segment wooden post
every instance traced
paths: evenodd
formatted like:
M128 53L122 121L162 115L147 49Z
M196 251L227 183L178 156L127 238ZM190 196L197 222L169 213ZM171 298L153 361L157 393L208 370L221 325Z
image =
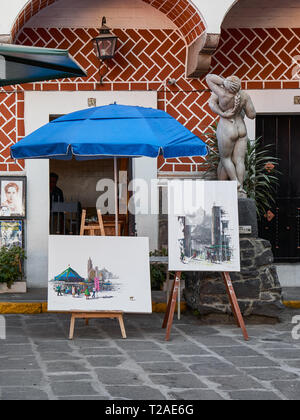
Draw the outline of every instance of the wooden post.
M236 296L230 276L229 272L223 272L222 274L231 306L233 314L237 322L237 324L242 330L244 338L248 342L249 338L245 325ZM166 336L165 340L169 341L170 337L171 329L173 321L176 303L180 289L181 272L177 272L175 278L170 297L168 303L166 312L163 323L162 328L167 328Z
M174 282L172 287L172 291L169 300L162 328L167 328L166 336L165 340L169 342L171 331L175 309L177 301L178 292L180 287L181 273L182 272L177 272L175 276Z
M75 321L75 317L73 312L71 316L70 326L69 339L72 340L74 335Z
M74 336L75 320L78 319L85 319L86 323L89 319L97 319L101 318L102 319L106 318L111 319L117 319L119 322L122 338L125 339L127 338L124 323L123 316L123 312L121 311L112 311L114 312L107 311L103 311L101 312L92 312L88 313L84 312L73 312L71 316L70 330L69 335L69 339L72 340Z
M230 276L231 275L227 272L223 272L222 275L223 279L225 283L226 289L228 295L232 310L234 316L236 320L238 325L242 330L244 338L248 342L249 338L245 325L236 296L233 285Z
M102 215L100 209L98 209L97 212L98 221L100 229L101 236L106 236L105 233L104 225Z
M99 230L101 236L105 236L105 230L101 212L98 208L97 212L98 222L98 226L97 224L93 225L87 225L85 224L86 218L86 210L82 210L81 224L80 229L80 234L82 237L87 230L88 234L88 235L93 236L95 235L95 230Z

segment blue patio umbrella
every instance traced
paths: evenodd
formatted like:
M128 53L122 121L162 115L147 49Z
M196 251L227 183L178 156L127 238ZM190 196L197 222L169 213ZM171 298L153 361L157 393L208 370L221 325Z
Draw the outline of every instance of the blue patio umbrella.
M162 155L166 158L207 155L206 144L166 112L156 109L113 104L106 106L86 109L63 116L45 125L11 147L11 156L16 159L41 158L63 159L70 160L73 156L78 160L97 159L107 157L137 157L146 156L155 158Z
M158 109L113 104L107 106L97 107L79 111L63 116L41 127L11 147L11 156L15 159L58 159L69 160L74 157L78 160L83 160L107 158L114 158L115 166L115 182L117 179L116 157L151 157L155 158L161 155L165 158L170 158L192 156L203 156L207 154L207 148L204 142L167 113ZM115 198L117 205L117 182ZM118 222L116 215L116 235Z

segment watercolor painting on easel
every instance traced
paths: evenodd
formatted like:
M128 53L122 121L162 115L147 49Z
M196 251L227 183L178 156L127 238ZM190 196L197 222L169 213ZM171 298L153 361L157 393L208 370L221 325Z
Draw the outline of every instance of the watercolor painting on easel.
M121 311L129 313L152 313L149 259L149 238L82 236L67 237L69 236L51 235L49 239L48 307L48 311L88 311L92 312L103 311Z

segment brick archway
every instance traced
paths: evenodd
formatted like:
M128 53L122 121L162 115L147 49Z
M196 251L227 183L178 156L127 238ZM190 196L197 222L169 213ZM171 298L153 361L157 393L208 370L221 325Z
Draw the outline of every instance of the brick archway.
M189 0L141 0L162 12L179 28L186 41L188 46L198 39L205 30L205 24L198 10L193 6ZM18 15L12 28L11 35L13 42L16 40L18 34L30 19L40 11L45 8L57 2L59 0L32 0L25 5L25 6Z

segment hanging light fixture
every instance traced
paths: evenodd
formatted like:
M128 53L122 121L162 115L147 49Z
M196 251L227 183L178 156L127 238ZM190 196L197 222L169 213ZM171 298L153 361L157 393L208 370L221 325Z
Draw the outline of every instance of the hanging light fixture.
M96 55L100 61L104 63L105 61L114 57L116 49L117 41L118 37L109 31L111 30L106 24L106 17L102 17L102 25L99 31L99 36L93 39L93 43ZM103 84L103 75L101 75L100 83Z

